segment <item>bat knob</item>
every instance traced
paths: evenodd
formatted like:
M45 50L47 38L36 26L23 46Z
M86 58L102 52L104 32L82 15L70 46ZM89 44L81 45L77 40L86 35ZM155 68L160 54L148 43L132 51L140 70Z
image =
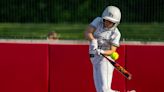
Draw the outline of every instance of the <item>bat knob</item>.
M130 80L132 79L132 75L129 75L127 79Z

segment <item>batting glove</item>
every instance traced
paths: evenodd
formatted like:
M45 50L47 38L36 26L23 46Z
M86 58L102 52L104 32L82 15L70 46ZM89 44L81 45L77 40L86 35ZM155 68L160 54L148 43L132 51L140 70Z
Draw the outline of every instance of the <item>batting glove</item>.
M98 44L97 39L93 39L90 43L89 49L92 50L96 50L98 48Z
M100 49L97 49L96 51L98 55L104 54L104 50Z

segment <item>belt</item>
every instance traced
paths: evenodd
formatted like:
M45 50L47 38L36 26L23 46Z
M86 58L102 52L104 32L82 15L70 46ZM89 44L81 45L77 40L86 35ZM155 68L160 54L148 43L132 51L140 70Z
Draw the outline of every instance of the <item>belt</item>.
M90 58L93 58L94 56L94 54L90 54Z

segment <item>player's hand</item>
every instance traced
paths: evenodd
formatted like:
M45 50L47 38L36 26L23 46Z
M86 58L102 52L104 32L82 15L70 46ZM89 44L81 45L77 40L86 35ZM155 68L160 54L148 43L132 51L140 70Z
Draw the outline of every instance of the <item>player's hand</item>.
M89 51L90 57L94 57L96 55L94 54L98 54L97 53L96 49L98 48L98 44L97 39L93 39L90 43L89 47Z
M98 44L97 39L93 39L90 43L89 48L89 50L96 50L98 48Z
M96 53L99 55L104 54L104 50L100 49L96 49Z

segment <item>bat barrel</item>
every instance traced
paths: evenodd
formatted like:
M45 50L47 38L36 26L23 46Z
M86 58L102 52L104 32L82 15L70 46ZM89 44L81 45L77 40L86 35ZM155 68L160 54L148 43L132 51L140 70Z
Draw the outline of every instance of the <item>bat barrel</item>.
M113 60L110 59L101 53L101 55L107 59L115 68L117 70L129 80L133 79L132 78L132 75L124 68Z

